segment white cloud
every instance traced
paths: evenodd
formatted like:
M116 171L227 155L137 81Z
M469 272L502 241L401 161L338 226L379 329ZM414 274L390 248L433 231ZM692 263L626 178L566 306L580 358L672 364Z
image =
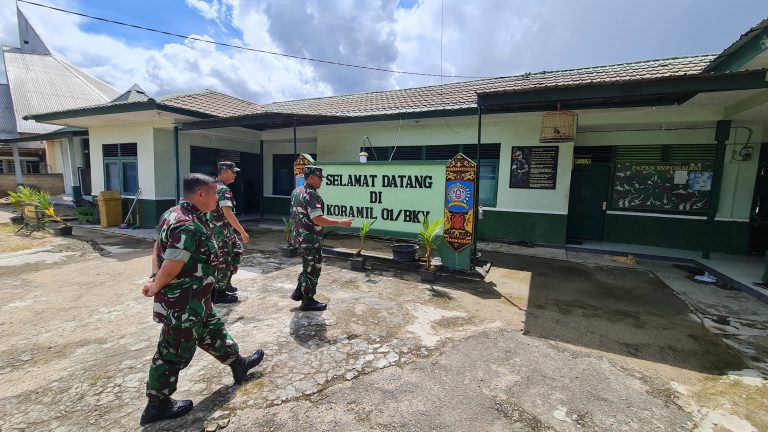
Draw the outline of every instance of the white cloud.
M697 10L697 19L687 20L685 30L678 25L681 17L690 18L691 0L669 3L664 0L653 0L624 6L596 0L577 5L567 0L540 0L533 2L438 0L420 0L407 9L397 7L398 0L185 0L183 4L217 25L199 38L216 39L257 49L382 68L433 73L440 73L440 50L441 8L443 4L443 73L457 75L494 76L595 65L673 55L683 55L717 51L735 40L733 35L710 30L733 26L736 37L753 23L755 14L746 7L726 14L727 5ZM400 75L322 64L179 39L150 49L117 37L83 30L84 18L22 4L21 6L53 52L123 91L136 82L154 95L209 88L261 103L279 100L437 84L441 78ZM13 0L0 0L0 43L17 42ZM82 0L47 0L49 4L75 10L84 10ZM725 24L722 17L728 17L734 24Z

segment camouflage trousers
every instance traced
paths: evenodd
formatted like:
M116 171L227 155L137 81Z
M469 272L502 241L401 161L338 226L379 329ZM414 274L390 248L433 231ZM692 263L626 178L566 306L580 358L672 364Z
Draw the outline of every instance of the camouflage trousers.
M302 271L298 277L297 287L301 289L305 298L315 296L316 289L321 272L322 264L322 249L321 245L315 245L309 246L301 245L302 261Z
M225 329L225 324L217 315L214 308L209 315L200 324L187 328L180 328L167 325L163 325L156 352L153 357L149 371L146 389L146 396L151 399L158 399L170 397L177 389L178 376L180 371L188 366L198 346L224 364L229 364L238 356L239 348L237 344Z
M232 276L237 273L242 257L244 250L242 243L236 238L223 241L219 251L219 263L217 267L216 284L213 290L220 292L224 292L226 288L231 282Z

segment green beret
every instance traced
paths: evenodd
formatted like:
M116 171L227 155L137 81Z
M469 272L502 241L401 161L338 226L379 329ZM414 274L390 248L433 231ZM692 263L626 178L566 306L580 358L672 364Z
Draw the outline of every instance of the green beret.
M324 177L322 168L318 166L313 166L309 165L304 167L304 172L305 176L314 175L319 177L322 178Z

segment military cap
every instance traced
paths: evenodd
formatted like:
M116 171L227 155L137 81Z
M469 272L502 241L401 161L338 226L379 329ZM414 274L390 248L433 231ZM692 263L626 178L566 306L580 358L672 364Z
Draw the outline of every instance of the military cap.
M237 168L234 162L224 161L218 163L218 167L219 171L226 170L234 171L235 172L239 172L240 170L241 169Z
M305 176L314 175L323 178L324 176L322 167L309 165L304 167L304 172Z

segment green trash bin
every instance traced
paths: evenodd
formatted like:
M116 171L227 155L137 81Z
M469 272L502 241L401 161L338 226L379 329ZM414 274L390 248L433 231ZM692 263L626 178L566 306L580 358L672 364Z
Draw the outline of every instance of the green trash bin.
M99 194L97 200L99 205L100 225L106 227L117 226L122 223L122 199L119 192L104 191Z

